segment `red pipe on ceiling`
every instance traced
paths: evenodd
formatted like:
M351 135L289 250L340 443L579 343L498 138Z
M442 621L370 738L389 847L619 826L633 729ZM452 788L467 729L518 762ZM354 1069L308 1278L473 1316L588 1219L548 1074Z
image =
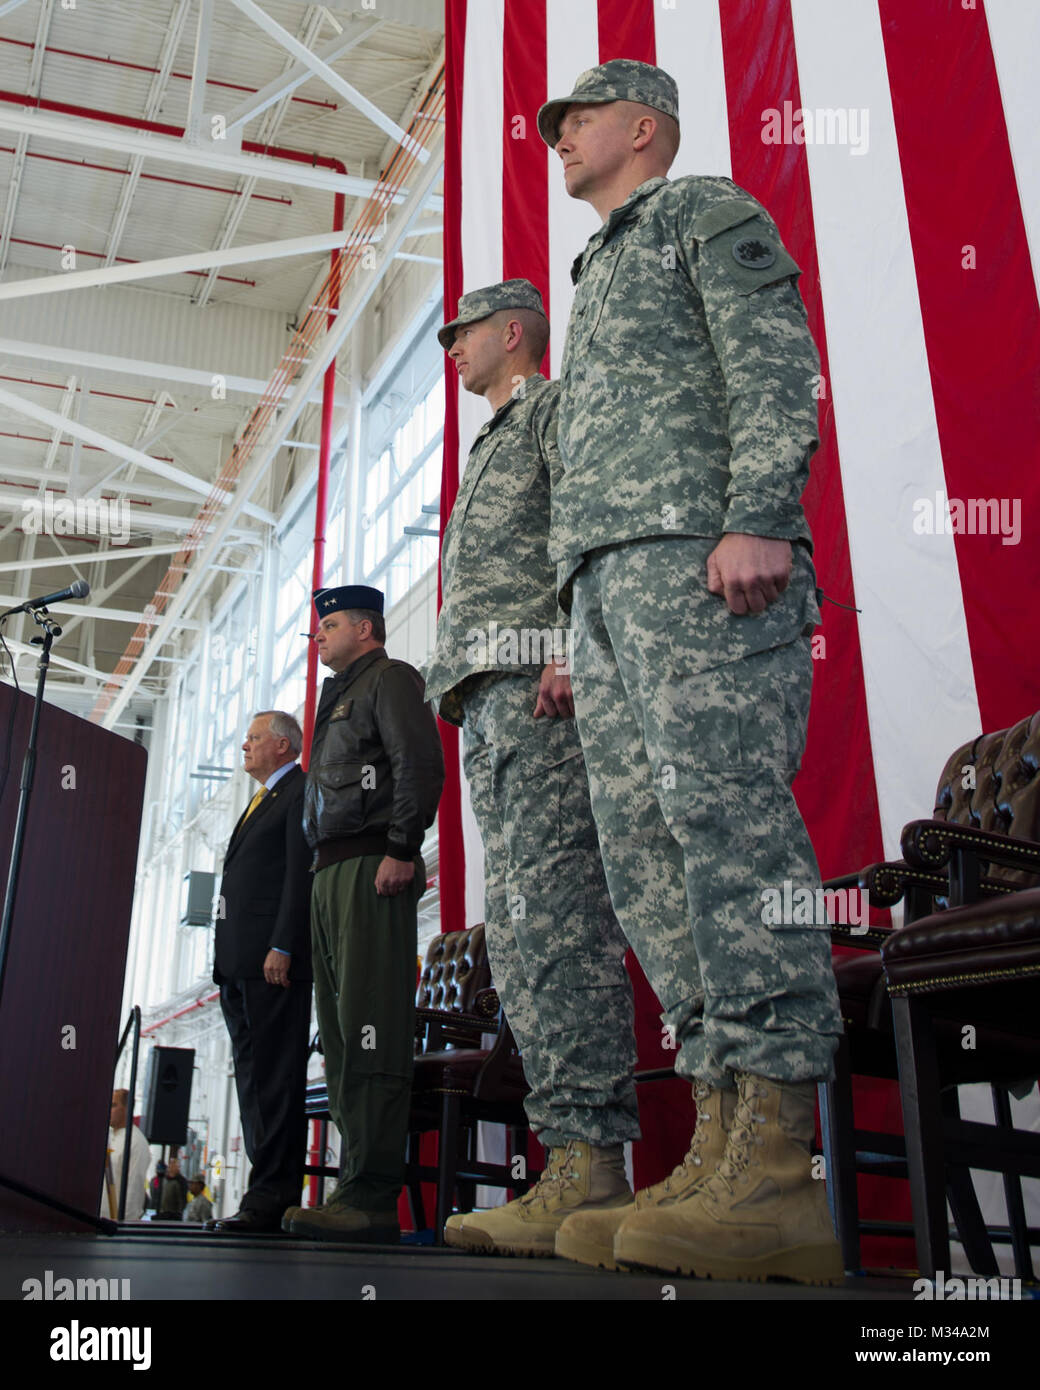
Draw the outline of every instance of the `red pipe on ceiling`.
M74 104L54 101L0 88L0 101L24 107L29 106L48 111L111 123L137 130L169 135L175 138L183 138L185 128L166 123L152 121ZM243 140L241 149L250 153L257 153L332 169L336 172L347 174L344 162L333 157ZM217 278L252 286L255 282L220 276ZM190 274L206 276L209 272L185 272Z
M16 432L0 431L0 437L5 437L32 442L53 443L52 437L45 437L29 436ZM81 447L85 450L105 452L112 452L102 446L98 446L87 443L83 443ZM176 461L171 457L150 455L158 461L164 461L172 464ZM72 447L75 441L62 439L58 441L59 447ZM36 490L40 486L39 482L25 484L15 483L10 485L28 487ZM57 491L63 491L60 489L50 489Z
M100 390L96 388L88 388L88 394L92 396L102 396L152 406L156 403L153 398L138 397L120 393ZM60 390L68 389L63 382L46 382L0 374L0 380L29 385L34 387ZM166 402L163 408L174 408L173 402ZM78 385L73 389L78 393L82 393L82 387Z
M23 107L33 107L43 110L111 123L137 130L168 135L177 138L182 138L185 132L184 127L106 111L75 104L61 102L0 89L0 101ZM250 153L257 153L327 168L346 174L347 170L342 161L330 156L243 140L241 149Z
M68 50L47 45L43 52L76 58L101 64L118 66L133 70L157 74L160 69L123 60L84 53L80 51ZM205 84L246 93L255 93L260 89L207 77ZM319 107L325 110L338 110L338 103L294 96L290 99L295 103L306 104ZM35 42L0 37L0 42L32 49L36 47ZM188 81L192 81L192 74L172 71L169 77Z
M130 169L113 166L107 166L84 160L43 154L35 151L26 151L26 158L62 163L73 167L112 173L129 178ZM142 173L138 176L143 180L154 181L219 193L234 197L242 196L240 190L153 174ZM282 196L254 194L253 198L289 206L293 206L293 199ZM14 147L0 146L0 152L12 154L17 153Z

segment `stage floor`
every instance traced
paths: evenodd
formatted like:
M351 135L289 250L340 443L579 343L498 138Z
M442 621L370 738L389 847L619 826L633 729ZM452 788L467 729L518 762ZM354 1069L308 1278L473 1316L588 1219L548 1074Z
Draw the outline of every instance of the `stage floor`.
M127 1280L131 1300L192 1301L198 1303L226 1300L402 1300L525 1301L533 1300L628 1301L795 1301L836 1302L914 1299L912 1278L849 1276L841 1288L814 1288L791 1283L728 1283L641 1272L609 1273L554 1259L519 1259L472 1255L445 1248L402 1244L397 1247L313 1242L281 1236L234 1238L171 1226L129 1223L116 1236L7 1234L0 1243L0 1300L26 1299L26 1280L60 1279Z

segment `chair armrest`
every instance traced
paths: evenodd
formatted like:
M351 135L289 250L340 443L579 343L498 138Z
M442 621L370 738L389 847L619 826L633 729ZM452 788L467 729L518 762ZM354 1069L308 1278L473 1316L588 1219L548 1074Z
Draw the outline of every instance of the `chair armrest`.
M869 894L870 905L879 908L889 908L902 901L908 889L919 887L938 894L944 893L949 885L945 874L909 864L903 860L875 862L855 873L824 881L823 888L828 891L858 887Z
M880 951L885 942L891 934L892 928L866 926L866 928L848 924L830 924L831 945L876 952Z
M456 1031L479 1038L482 1033L498 1033L498 1021L495 1015L489 1017L482 1014L461 1012L456 1010L433 1009L419 1006L415 1012L417 1025L435 1024L440 1026L448 1032Z
M1040 877L1040 843L940 820L921 820L908 823L902 832L901 846L905 860L913 866L934 872L947 867L954 851L959 850L1009 869L1018 869ZM986 880L987 886L994 892L1020 891L1020 886L1003 884L998 881Z
M902 863L882 863L871 864L858 872L826 880L822 885L825 892L856 890L866 893L870 906L888 908L899 902L908 890L925 884L930 890L933 882L941 891L947 884L943 875L925 875L918 871L911 871ZM865 923L839 922L830 924L831 944L860 950L879 951L891 931L890 927L869 925Z
M929 915L934 909L932 898L948 899L951 891L949 875L930 861L922 866L909 855L904 860L878 862L867 866L857 873L825 881L824 890L846 889L855 885L867 893L870 906L881 909L891 908L901 901L906 901L908 918ZM861 926L837 923L830 926L832 944L862 950L879 950L889 938L893 928L870 925L865 932ZM980 897L1000 896L1014 890L1014 886L987 875L979 877L977 888ZM964 829L945 822L918 822L913 825L937 825L945 829Z

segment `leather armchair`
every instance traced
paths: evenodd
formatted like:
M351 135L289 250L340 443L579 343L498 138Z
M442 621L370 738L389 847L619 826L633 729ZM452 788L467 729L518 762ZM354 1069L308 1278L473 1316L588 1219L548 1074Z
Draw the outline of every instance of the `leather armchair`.
M1040 895L1028 891L1040 882L1040 717L1039 713L999 732L982 735L954 750L940 776L932 819L908 824L901 839L902 860L874 865L825 886L866 888L874 908L905 903L905 923L896 929L873 926L864 935L836 926L831 939L859 953L834 963L846 1032L836 1058L836 1079L819 1087L829 1196L847 1267L859 1266L859 1222L856 1198L856 1170L910 1178L919 1265L927 1276L948 1265L947 1196L972 1268L985 1275L998 1273L990 1237L1010 1238L1020 1275L1031 1273L1019 1178L1040 1171L1026 1139L1011 1128L1008 1088L1040 1073L1040 1047L1035 1020L1040 1008ZM905 1137L854 1130L851 1075L900 1079ZM1011 1227L987 1233L970 1178L970 1166L1004 1172ZM981 1081L992 1085L996 1126L966 1125L959 1117L956 1085Z
M528 1126L522 1100L529 1090L513 1038L490 980L483 924L462 932L440 934L431 941L417 991L417 1041L409 1135L407 1182L417 1231L426 1226L419 1182L436 1179L435 1242L442 1244L444 1227L457 1189L460 1210L472 1210L477 1183L524 1192L537 1173L516 1179L511 1164L488 1163L477 1158L477 1125L481 1120L507 1127L507 1155L526 1155ZM436 1130L438 1143L437 1168L424 1167L418 1158L421 1134Z

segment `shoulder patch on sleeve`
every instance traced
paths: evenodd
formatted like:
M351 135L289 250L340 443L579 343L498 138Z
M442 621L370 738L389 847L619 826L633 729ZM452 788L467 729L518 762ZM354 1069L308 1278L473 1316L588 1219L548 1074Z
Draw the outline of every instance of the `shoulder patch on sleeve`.
M695 239L700 242L707 242L725 230L761 216L762 210L757 204L745 198L732 198L719 202L700 213L693 219L691 230Z
M713 265L735 283L738 292L746 295L766 286L800 274L800 268L784 247L771 222L760 214L720 231L700 249L702 270Z

